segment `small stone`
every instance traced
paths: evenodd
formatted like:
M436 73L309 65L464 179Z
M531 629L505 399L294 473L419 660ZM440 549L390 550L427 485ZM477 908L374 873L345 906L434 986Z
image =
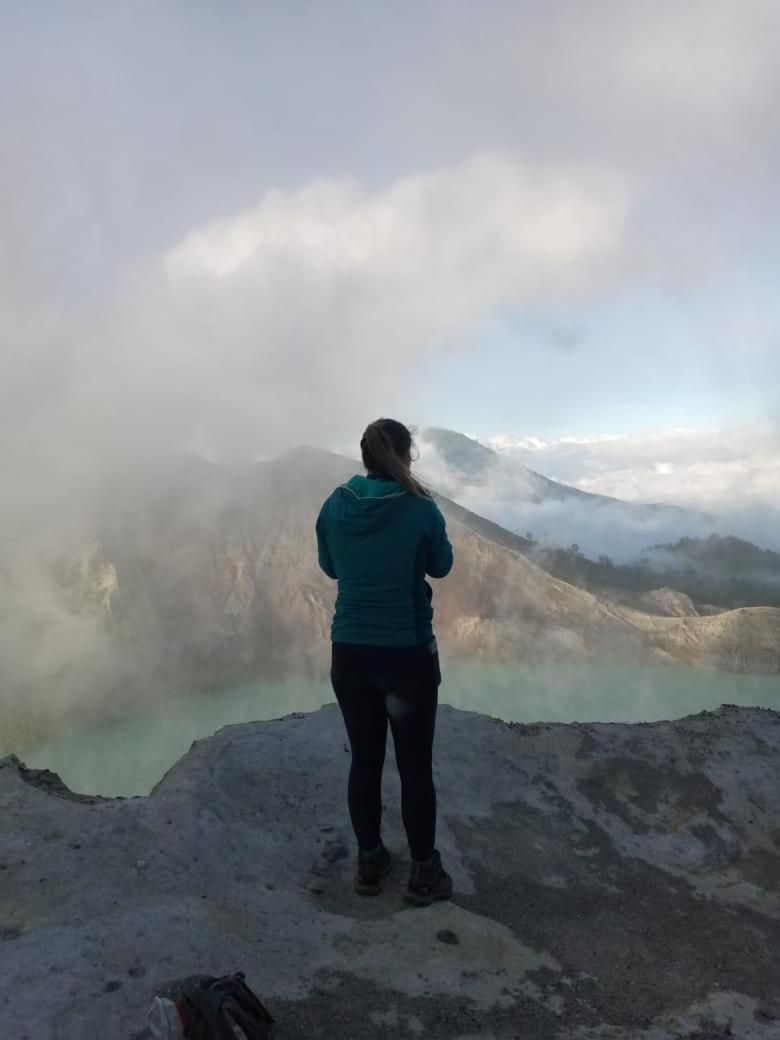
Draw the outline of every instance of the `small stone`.
M448 944L455 945L459 944L459 938L454 932L448 929L442 929L436 933L436 938L443 943Z
M121 980L117 979L113 979L106 982L104 986L104 992L108 993L116 991L122 988L122 984Z
M138 859L135 864L136 868L140 870L144 870L149 866L148 861L142 859Z
M144 966L137 962L129 966L127 970L129 975L134 978L138 978L143 976L146 974L146 970Z

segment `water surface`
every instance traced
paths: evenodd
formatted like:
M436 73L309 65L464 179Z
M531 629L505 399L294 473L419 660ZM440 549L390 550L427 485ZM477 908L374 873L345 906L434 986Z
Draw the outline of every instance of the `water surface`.
M453 664L444 661L441 700L460 708L482 712L509 721L648 721L675 718L728 703L771 707L780 711L780 676L750 676L661 667L581 663L532 668L522 664ZM110 795L145 794L188 749L193 740L208 736L226 724L273 718L295 711L312 711L334 699L328 682L289 678L281 682L263 682L218 693L166 700L153 712L142 717L68 733L37 748L17 753L31 766L55 770L73 791Z

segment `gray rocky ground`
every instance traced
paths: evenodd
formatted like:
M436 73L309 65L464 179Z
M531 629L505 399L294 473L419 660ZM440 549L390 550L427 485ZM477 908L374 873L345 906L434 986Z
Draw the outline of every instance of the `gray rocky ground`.
M50 774L28 771L13 757L0 761L0 1034L3 1040L141 1040L152 995L186 976L242 969L277 1019L277 1038L409 1037L507 1040L511 1037L587 1040L739 1037L766 1040L780 1036L780 717L769 710L732 708L658 724L514 725L445 707L440 710L436 755L440 813L439 846L456 883L454 901L418 911L402 904L407 864L399 816L398 777L390 761L385 780L385 840L398 859L384 893L372 900L352 893L353 849L345 802L348 756L338 709L332 705L310 715L229 727L195 745L147 798L104 800L75 797Z

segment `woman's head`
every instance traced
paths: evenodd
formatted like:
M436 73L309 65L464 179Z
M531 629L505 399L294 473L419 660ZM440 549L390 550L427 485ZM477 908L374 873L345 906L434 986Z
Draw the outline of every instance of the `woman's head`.
M381 418L368 425L360 441L363 462L368 473L385 479L397 481L413 494L426 496L431 493L411 475L412 452L414 445L412 434L408 428L396 420L385 418Z

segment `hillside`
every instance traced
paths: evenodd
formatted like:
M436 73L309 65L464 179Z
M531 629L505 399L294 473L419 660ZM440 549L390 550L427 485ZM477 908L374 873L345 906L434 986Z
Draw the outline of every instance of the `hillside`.
M780 579L780 554L769 549L762 549L749 541L732 536L721 536L713 532L708 538L682 537L677 542L651 546L648 551L673 560L680 566L690 566L726 577L753 577L756 581L762 577L773 578L777 583Z
M324 659L335 587L317 568L312 527L325 495L357 469L354 461L316 449L299 449L276 460L231 473L202 463L194 472L187 468L166 484L165 495L128 523L105 525L101 542L103 555L117 571L117 613L132 625L138 625L138 602L165 634L168 648L182 646L180 658L170 663L179 671L195 660L198 671L223 684L229 670L284 669L292 662L320 668ZM734 651L723 623L704 623L681 641L674 632L683 619L671 620L667 645L652 618L617 609L592 594L553 577L521 552L527 542L444 498L439 498L456 551L456 565L446 581L436 584L436 624L443 646L451 653L505 660L571 653L672 657L693 663L713 663ZM768 657L780 661L780 629L776 640L761 611L745 615L740 629L760 631Z
M500 452L452 430L428 428L419 435L420 454L419 469L444 495L518 535L531 537L543 547L568 546L576 542L591 559L607 552L615 561L631 562L637 559L648 544L698 534L713 528L713 518L703 513L664 503L631 502L588 492L541 474L530 468L516 452Z
M176 993L191 976L243 970L276 1019L276 1039L426 1036L432 1040L668 1040L775 1039L780 1023L776 954L780 941L780 844L780 715L769 710L730 708L651 725L510 725L443 706L437 724L438 845L456 883L453 901L422 910L405 908L401 897L408 870L395 764L388 755L383 836L396 861L383 893L365 900L351 892L354 849L344 793L349 759L339 710L332 704L313 714L229 727L193 746L146 798L106 800L73 796L53 774L28 770L13 757L0 760L0 938L0 1036L34 1040L148 1040L145 1017L155 992Z
M216 690L267 676L327 674L330 624L336 587L317 567L313 529L318 510L329 492L358 468L352 460L314 449L300 449L273 461L231 469L187 457L159 471L156 484L140 489L120 482L112 492L111 504L96 521L93 539L57 568L63 608L92 626L90 656L74 656L70 671L41 681L39 687L5 685L0 746L15 746L21 733L26 741L44 736L67 711L70 720L137 711L156 690ZM780 668L780 610L749 609L716 616L659 618L656 604L622 603L555 578L526 555L527 541L441 497L457 559L450 577L435 585L435 624L443 652L454 658L531 663L582 657L664 662L773 672ZM50 688L62 689L67 678L74 695L51 698ZM96 660L105 666L92 672Z
M166 481L163 495L149 499L134 514L105 521L100 542L102 565L93 564L92 580L102 581L107 563L115 570L118 585L107 606L135 638L163 634L170 668L195 671L219 685L264 667L281 671L292 663L320 668L324 658L336 586L317 569L312 530L320 505L329 492L357 469L353 460L314 449L299 449L275 460L232 472L192 460ZM526 541L444 498L439 498L456 551L456 565L446 581L435 584L436 629L447 652L506 659L564 653L643 655L657 651L695 664L719 659L725 623L706 618L695 634L686 636L683 649L674 631L683 629L683 619L670 619L668 646L658 634L654 618L614 608L587 591L554 578L521 552ZM743 627L760 629L768 654L780 659L780 625L777 640L761 619L780 617L780 612L743 614Z
M676 544L654 546L647 549L637 563L616 563L605 553L596 560L588 559L577 545L561 548L549 548L533 545L526 551L546 570L564 580L603 596L623 598L641 605L643 596L632 596L633 593L646 594L659 587L670 587L686 595L699 604L709 604L722 610L748 606L780 607L780 555L769 550L763 550L749 542L730 536L723 537L713 534L706 539L682 538Z

